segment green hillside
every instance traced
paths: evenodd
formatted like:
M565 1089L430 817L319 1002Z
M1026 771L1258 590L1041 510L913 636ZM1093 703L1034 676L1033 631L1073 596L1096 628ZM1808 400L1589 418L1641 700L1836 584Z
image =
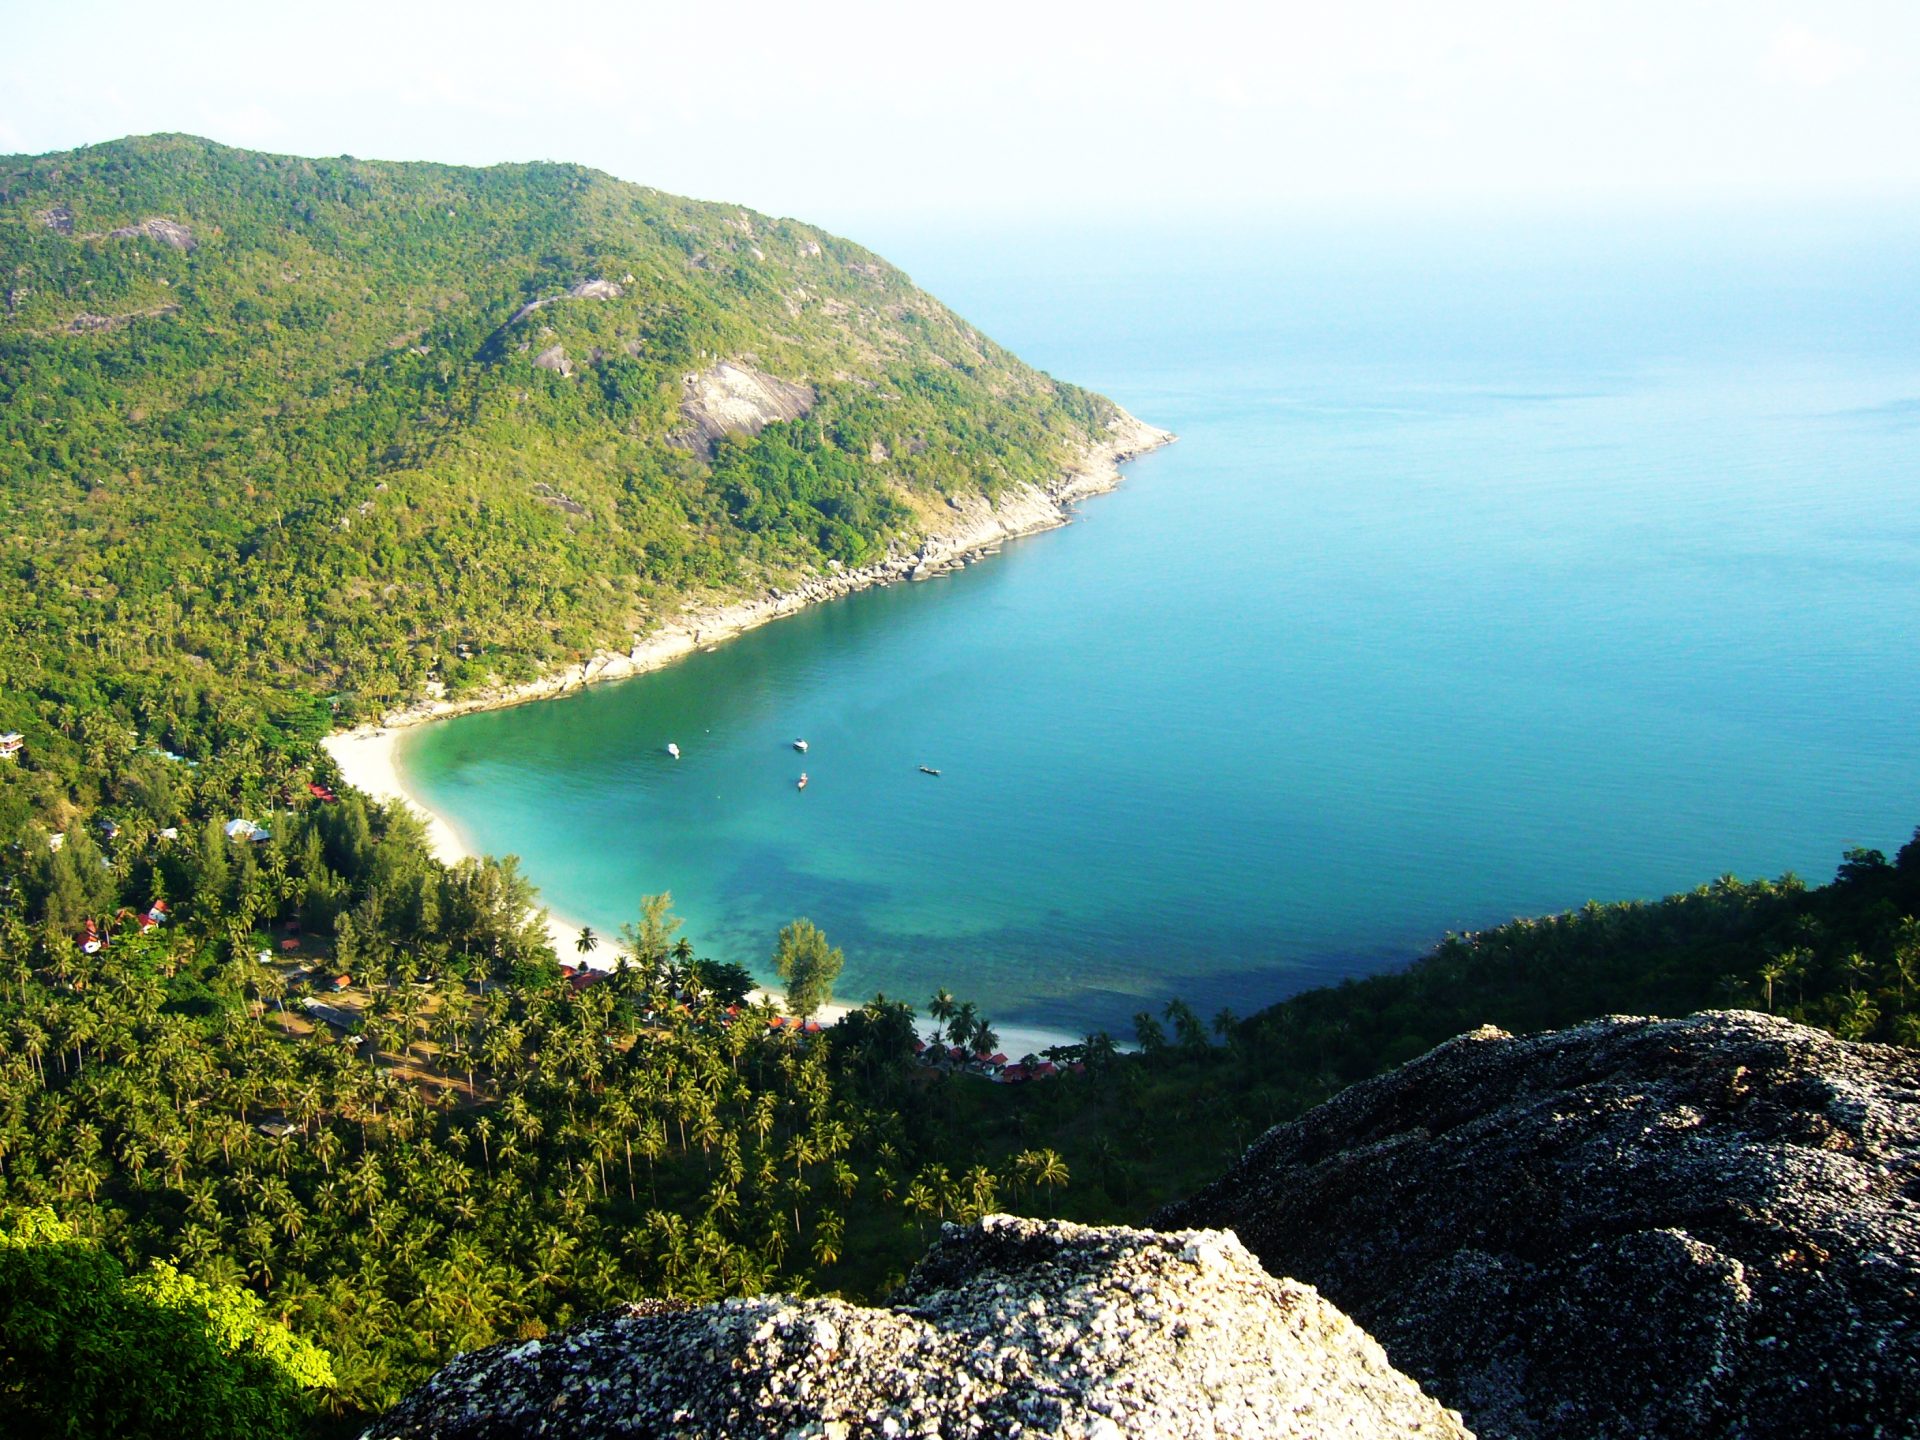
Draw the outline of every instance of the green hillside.
M0 758L0 1411L49 1434L345 1434L460 1350L547 1331L636 1294L698 1300L777 1289L883 1295L941 1222L1006 1208L1132 1222L1211 1179L1263 1128L1471 1026L1557 1027L1602 1013L1741 1004L1795 1016L1854 1039L1920 1043L1920 835L1896 855L1850 851L1831 885L1739 880L1451 937L1405 970L1302 994L1244 1020L1172 1003L1136 1017L1134 1054L1100 1034L1054 1053L1064 1071L1046 1083L999 1085L919 1059L910 1005L882 997L811 1035L742 1002L749 977L676 943L664 896L646 901L620 944L634 963L602 980L563 973L512 858L441 865L416 818L345 790L313 742L331 724L440 679L455 691L625 642L675 603L869 558L964 490L1048 479L1117 414L1110 403L1027 369L862 249L793 222L677 199L570 166L449 167L287 159L165 136L0 163L0 487L0 733L25 732ZM924 1009L958 1043L995 1045L957 975ZM786 417L756 429L701 398L737 380Z
M154 136L39 157L0 157L0 473L9 515L0 542L0 728L25 728L56 709L110 706L157 743L195 748L213 690L269 717L278 733L314 727L316 696L361 714L438 676L457 692L493 676L512 680L607 645L622 648L682 596L748 590L773 578L871 559L945 494L1050 478L1115 413L1108 402L1025 367L867 250L803 224L664 194L568 164L473 168L263 155L184 136ZM721 361L779 383L804 414L752 434L702 436L682 404Z

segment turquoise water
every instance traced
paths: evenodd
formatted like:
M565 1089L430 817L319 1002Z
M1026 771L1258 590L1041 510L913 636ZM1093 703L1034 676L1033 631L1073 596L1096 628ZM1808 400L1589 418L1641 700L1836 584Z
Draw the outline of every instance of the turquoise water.
M1680 238L1562 229L1424 234L1399 244L1364 231L1238 236L865 236L1000 341L1183 435L1067 529L1024 540L954 579L863 594L775 624L653 676L417 730L401 749L410 784L479 848L518 853L556 911L612 932L647 892L670 890L700 949L762 971L779 924L808 914L848 953L841 994L924 996L943 983L1005 1024L1123 1027L1134 1010L1172 994L1244 1012L1312 984L1405 961L1445 932L1601 899L1658 895L1723 873L1828 875L1846 845L1898 846L1920 822L1920 292L1912 228L1881 216L1849 233L1702 225Z

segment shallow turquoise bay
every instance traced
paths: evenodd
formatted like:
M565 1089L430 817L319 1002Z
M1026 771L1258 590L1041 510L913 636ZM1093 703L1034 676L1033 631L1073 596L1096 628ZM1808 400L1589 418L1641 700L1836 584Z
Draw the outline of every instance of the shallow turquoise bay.
M1464 231L1412 241L1293 233L1202 244L1184 236L864 236L1002 343L1182 434L1066 529L1020 541L954 579L865 593L778 623L649 677L413 731L400 752L409 783L478 849L519 854L555 910L611 933L650 891L670 890L700 950L762 971L780 923L807 914L848 954L841 995L961 993L1003 1024L1112 1028L1169 995L1246 1012L1302 987L1412 959L1444 932L1601 899L1658 895L1723 873L1828 875L1846 845L1898 846L1920 821L1920 315L1912 227L1884 218L1842 237L1704 229L1679 246L1565 228L1528 243Z

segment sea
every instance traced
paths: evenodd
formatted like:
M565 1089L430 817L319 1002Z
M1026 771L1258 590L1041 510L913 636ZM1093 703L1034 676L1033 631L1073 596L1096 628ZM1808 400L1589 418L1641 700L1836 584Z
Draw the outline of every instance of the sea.
M1597 901L1660 896L1729 874L1826 880L1848 846L1898 848L1920 820L1920 217L1890 206L1835 211L1428 217L895 227L859 235L984 331L1048 372L1104 392L1180 441L1129 466L1122 489L1084 502L1073 525L1026 539L949 579L864 592L773 624L649 676L415 729L398 752L406 783L479 851L516 854L555 912L609 935L664 890L698 950L766 975L780 925L810 917L847 956L838 997L924 1000L943 986L1006 1027L1129 1035L1133 1014L1179 996L1207 1017L1412 961L1446 934Z

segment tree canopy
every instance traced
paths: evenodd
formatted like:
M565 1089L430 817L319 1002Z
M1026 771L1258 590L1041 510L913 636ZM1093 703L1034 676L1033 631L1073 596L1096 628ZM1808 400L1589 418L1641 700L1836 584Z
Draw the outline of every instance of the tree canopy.
M0 163L0 467L12 521L0 536L0 730L23 729L43 760L59 750L57 711L107 712L146 742L205 758L214 740L197 713L213 695L234 707L231 720L270 743L287 746L438 684L454 695L552 670L601 650L624 650L689 598L739 595L874 558L928 528L948 497L1052 480L1114 413L1110 403L1029 369L867 250L802 223L675 197L563 163L465 168L265 155L183 136L151 136ZM791 389L805 413L767 424L699 412L700 381L723 362Z
M829 945L822 931L809 920L802 918L788 923L780 932L773 957L773 967L785 984L788 1007L798 1016L810 1017L831 1000L833 987L844 965L844 952Z
M313 1408L313 1393L333 1385L330 1357L268 1316L259 1297L235 1285L210 1285L157 1260L135 1275L44 1207L33 1207L0 1222L0 1408L8 1414L8 1434L21 1437L125 1436L168 1440L187 1435L213 1440L264 1440L300 1435Z

